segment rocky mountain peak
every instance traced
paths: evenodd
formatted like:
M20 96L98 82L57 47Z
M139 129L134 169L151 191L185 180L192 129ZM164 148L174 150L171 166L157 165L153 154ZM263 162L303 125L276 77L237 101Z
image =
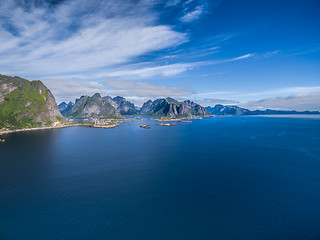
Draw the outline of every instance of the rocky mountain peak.
M54 97L48 88L40 81L31 81L18 77L13 77L2 75L0 75L0 127L15 128L20 128L42 126L49 126L58 122L63 122L64 120L58 108Z

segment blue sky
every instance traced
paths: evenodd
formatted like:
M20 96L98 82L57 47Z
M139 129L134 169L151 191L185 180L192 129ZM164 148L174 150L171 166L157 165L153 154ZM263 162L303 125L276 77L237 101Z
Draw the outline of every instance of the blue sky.
M276 0L242 0L152 0L64 0L38 1L9 0L0 2L0 74L16 75L29 79L40 79L51 89L58 102L72 100L82 95L91 95L98 91L103 95L120 95L140 105L146 100L169 96L179 99L190 99L204 105L227 104L234 104L255 109L263 108L309 110L320 110L320 2L316 0Z

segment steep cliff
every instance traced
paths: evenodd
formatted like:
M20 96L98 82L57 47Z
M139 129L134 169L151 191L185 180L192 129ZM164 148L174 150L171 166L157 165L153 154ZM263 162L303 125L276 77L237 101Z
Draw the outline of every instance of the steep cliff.
M152 101L150 100L145 103L144 104L140 110L140 114L142 115L146 115L160 117L181 118L181 117L185 118L200 117L210 116L211 114L207 112L205 108L189 100L182 102L180 102L174 99L170 98L165 98L167 99L159 99Z
M128 101L124 98L119 96L112 98L109 96L107 96L102 98L116 108L118 112L122 115L133 115L138 114L138 112L134 104Z
M212 114L217 115L250 115L250 110L243 108L241 108L237 106L226 106L219 104L212 107L210 106L206 107L206 110Z
M79 99L76 100L76 102L72 108L68 111L63 113L65 117L83 118L94 117L121 117L121 115L115 107L111 105L111 104L103 99L99 93L97 93L90 97L88 96L83 96Z
M56 125L57 124L65 121L58 108L54 97L48 88L40 81L31 81L18 77L13 77L2 75L0 75L0 128L6 128L11 129L35 127Z
M75 104L70 101L68 104L65 102L60 103L58 106L59 110L61 113L62 114L63 114L71 110L74 105Z

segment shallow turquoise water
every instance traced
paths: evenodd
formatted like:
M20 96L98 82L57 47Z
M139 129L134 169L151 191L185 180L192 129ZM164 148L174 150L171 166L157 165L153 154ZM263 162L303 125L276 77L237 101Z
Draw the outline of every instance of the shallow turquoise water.
M180 123L171 127L157 126L155 121L149 119L126 123L114 129L96 129L80 127L17 133L6 136L6 142L0 144L0 240L82 239L229 239L320 239L320 120L302 118L228 117L193 120L192 124ZM151 124L151 129L139 128L143 124Z

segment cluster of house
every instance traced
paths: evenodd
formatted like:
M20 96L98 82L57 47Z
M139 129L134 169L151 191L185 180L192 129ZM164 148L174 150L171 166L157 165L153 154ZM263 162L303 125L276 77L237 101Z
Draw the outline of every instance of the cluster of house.
M95 125L108 124L113 120L111 119L92 119L92 123L93 121Z

